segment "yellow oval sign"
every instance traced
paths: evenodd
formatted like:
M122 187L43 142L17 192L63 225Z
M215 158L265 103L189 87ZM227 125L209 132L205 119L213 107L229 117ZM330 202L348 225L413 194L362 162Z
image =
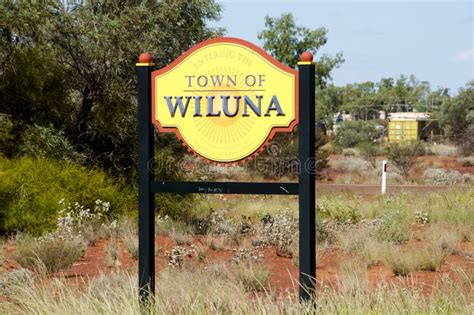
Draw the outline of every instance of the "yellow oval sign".
M236 38L218 38L205 41L193 47L168 66L152 72L152 121L161 132L175 132L190 150L200 156L215 162L228 163L242 161L261 151L276 132L291 131L298 122L297 71L281 64L261 49L250 43Z

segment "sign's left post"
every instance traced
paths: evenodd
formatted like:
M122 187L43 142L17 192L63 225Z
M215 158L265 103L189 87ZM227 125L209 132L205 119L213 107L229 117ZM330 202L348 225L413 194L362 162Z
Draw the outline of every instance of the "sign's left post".
M150 301L150 297L153 298L155 289L155 265L154 261L155 247L154 237L155 231L154 225L155 221L155 214L154 195L150 190L150 184L153 179L153 175L150 165L154 157L154 129L151 118L151 73L154 67L151 54L147 53L142 53L139 58L139 62L136 64L138 80L138 136L139 140L138 147L138 166L139 188L138 195L139 207L138 224L139 246L138 264L139 272L139 297L141 301L146 303Z

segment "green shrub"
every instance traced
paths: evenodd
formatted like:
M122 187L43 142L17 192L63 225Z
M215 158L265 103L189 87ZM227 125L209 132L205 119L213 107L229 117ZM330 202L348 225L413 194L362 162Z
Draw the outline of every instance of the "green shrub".
M0 241L0 269L3 266L5 258L3 246L3 241Z
M331 161L330 164L332 169L356 174L361 176L373 174L374 169L370 163L358 157L344 157L344 158Z
M334 137L334 141L337 146L344 148L352 148L363 142L373 142L379 139L382 135L382 130L378 129L376 123L372 121L343 121L338 127L336 133Z
M168 266L180 269L184 267L186 257L187 258L191 258L196 254L194 249L192 248L190 249L179 246L173 246L170 251L165 251L165 255L167 258L168 262Z
M429 150L431 154L441 156L455 156L457 153L458 149L456 146L444 144L433 144L427 149Z
M135 208L135 194L133 190L121 187L102 171L91 169L61 161L57 161L43 158L35 159L25 157L18 159L11 160L0 158L0 199L2 203L0 207L0 234L8 234L21 231L30 233L34 235L40 235L45 231L53 229L56 224L56 219L61 206L57 203L63 199L72 202L78 202L87 208L92 209L97 199L110 201L110 215L115 216L121 213L128 212Z
M0 275L0 293L4 296L11 297L15 295L16 291L19 286L24 285L28 287L34 287L35 280L34 275L31 271L27 269L21 268L21 269L4 272Z
M0 113L0 155L9 156L11 155L13 150L14 144L14 124L7 114Z
M14 260L18 262L22 267L41 271L42 269L48 273L53 273L68 268L84 254L85 246L81 240L70 240L54 237L49 237L44 239L22 239L17 242L17 246L13 255Z
M424 225L428 224L430 222L430 218L428 213L427 212L419 211L415 211L414 214L415 218L415 222L419 224Z
M279 212L273 217L268 216L266 224L264 220L264 236L267 243L276 246L277 250L277 254L290 257L292 256L291 249L294 242L297 242L297 237L296 240L294 236L298 234L298 222L296 217L287 209Z
M461 166L466 167L470 167L474 166L474 156L470 156L472 157L464 157L458 158L459 163L460 161Z
M163 217L160 215L155 216L155 234L160 235L165 235L167 236L174 232L189 233L193 232L193 228L189 225L182 221L172 219L167 215Z
M472 155L474 151L474 80L470 80L464 88L459 89L457 96L449 99L441 106L440 111L437 113L440 119L440 123L445 132L445 135L452 141L459 146L459 154L467 156Z
M69 240L82 239L85 244L89 245L94 244L96 239L100 237L105 238L109 238L115 235L117 230L117 219L112 220L109 215L110 211L110 203L97 199L95 203L94 207L90 209L85 207L77 202L71 205L62 200L59 204L62 206L57 219L56 230L48 235Z
M361 156L375 168L376 166L376 157L381 154L381 150L378 144L374 143L364 142L359 144L357 147L359 149L360 155Z
M324 220L316 219L316 224L315 222L316 228L316 239L317 243L331 243L335 240L335 236L334 231L329 224L327 220Z
M423 175L423 179L427 182L431 184L440 185L446 185L465 184L470 182L474 180L474 176L468 174L462 174L455 170L446 170L442 168L429 168L424 171Z
M472 156L474 153L474 123L471 123L470 127L466 130L466 132L463 136L460 141L461 142L458 149L458 154L464 156ZM470 117L474 116L472 113ZM471 113L474 112L474 111L471 111Z
M52 128L43 127L35 125L34 126L30 126L22 133L22 143L19 147L18 150L20 154L36 157L43 157L75 162L81 162L85 160L85 156L80 154L75 151L73 146L61 131L58 131Z
M395 243L402 244L406 242L410 239L410 227L408 219L408 214L406 211L394 210L388 210L383 217L382 222L376 231L376 235L379 241L387 241Z
M401 172L405 177L409 173L415 162L416 157L424 154L425 150L422 143L417 141L406 143L401 144L399 143L390 143L387 149L387 155L389 159Z
M157 214L159 214L163 216L167 216L171 219L173 219L175 224L184 225L190 225L192 222L192 220L199 216L203 212L207 211L207 209L202 209L199 205L199 196L196 196L188 194L155 194L155 205Z
M400 209L412 213L410 217L410 222L414 222L416 218L415 211L421 211L426 213L429 219L429 223L444 222L457 226L468 225L474 226L474 214L472 203L474 199L474 189L471 188L467 189L453 189L436 192L425 193L421 194L417 192L404 192L382 195L378 196L369 202L363 202L361 209L363 219L376 219L380 218L388 211Z
M342 149L342 154L347 157L351 157L360 155L359 154L359 151L357 149L353 148L346 148Z
M358 208L361 204L357 198L350 198L350 200L343 198L331 196L332 197L322 196L317 202L317 215L323 218L329 218L337 223L356 223L360 221L361 215Z

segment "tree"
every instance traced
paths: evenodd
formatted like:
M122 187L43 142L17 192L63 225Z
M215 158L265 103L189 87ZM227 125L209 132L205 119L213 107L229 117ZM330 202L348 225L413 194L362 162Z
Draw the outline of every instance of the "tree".
M407 176L414 165L416 161L416 157L424 154L425 151L421 143L417 141L406 143L390 143L387 149L387 155L390 161L399 169L403 176Z
M6 114L0 113L0 158L3 156L11 156L13 150L15 137L13 132L14 128L14 124L9 118Z
M324 27L311 30L305 27L297 26L291 13L287 13L278 18L265 17L265 30L258 33L258 38L263 41L263 46L271 55L282 63L292 68L296 67L301 55L304 51L311 51L314 55L327 41L327 31ZM319 57L316 66L316 85L320 88L324 88L330 78L330 74L331 70L339 66L343 61L342 53L338 53L335 57L330 57L326 55ZM282 164L287 165L283 162L289 160L295 160L297 155L297 146L295 146L295 141L289 140L297 135L295 131L291 134L277 134L273 141L279 142L282 149L285 154L277 164ZM321 149L327 142L327 138L317 132L316 151L317 164L315 169L318 171L327 166L328 160L328 154ZM291 165L289 169L293 169Z
M69 115L72 109L68 101L70 84L68 80L69 70L56 62L54 52L49 47L36 47L27 43L17 43L4 61L3 70L0 77L0 112L7 114L21 123L21 128L17 131L21 132L27 124L51 125L55 128L60 128L69 122Z
M374 169L376 168L376 159L377 157L381 152L380 148L378 144L373 142L361 142L357 147L359 150L361 156L367 161L371 164Z
M367 82L348 84L343 90L343 104L340 110L348 112L352 114L357 118L366 120L370 118L377 118L378 110L380 110L379 105L377 104L375 84L373 82L367 81Z
M380 112L407 111L431 111L442 104L446 95L449 99L446 89L442 89L432 92L428 81L419 81L412 75L408 77L402 75L396 78L383 78L377 82L368 81L349 84L340 87L336 87L330 84L326 88L318 90L317 105L317 114L320 119L332 120L332 114L339 112L343 112L350 113L355 119L366 120L373 120L379 117Z
M445 130L447 137L461 147L462 154L469 155L474 153L474 80L467 83L466 88L461 88L457 96L448 100L444 105L439 114L442 126Z
M377 141L381 136L383 132L379 129L374 121L364 121L361 120L357 121L345 121L340 124L337 129L334 137L334 141L336 145L342 148L351 148L365 142L369 142L373 143Z
M223 30L206 27L207 21L219 18L220 6L212 0L187 1L183 0L146 1L126 0L91 0L75 6L64 7L60 2L51 0L38 2L18 1L0 3L0 39L2 44L0 56L1 76L2 111L27 124L49 125L52 121L55 128L63 130L76 149L87 156L88 163L100 165L104 168L129 173L135 168L137 138L136 131L136 77L134 65L140 52L149 51L154 55L154 61L161 67L167 64L196 43L221 34ZM159 138L160 146L177 140L167 135ZM33 66L26 62L21 63L28 56L33 56ZM46 120L37 120L41 113Z
M279 18L275 18L268 16L265 17L265 30L258 33L258 38L263 41L263 48L279 61L288 66L294 68L296 67L301 54L305 51L309 51L316 54L320 48L326 44L327 40L327 30L323 27L312 30L305 27L297 26L291 13L284 13ZM319 56L316 65L316 78L318 87L324 87L330 78L330 72L344 61L342 53L339 53L332 57L325 55Z
M316 98L316 119L322 121L326 121L327 125L332 129L333 122L332 118L334 113L340 112L342 106L344 103L343 97L344 87L338 87L333 84L328 84L324 89L320 89Z

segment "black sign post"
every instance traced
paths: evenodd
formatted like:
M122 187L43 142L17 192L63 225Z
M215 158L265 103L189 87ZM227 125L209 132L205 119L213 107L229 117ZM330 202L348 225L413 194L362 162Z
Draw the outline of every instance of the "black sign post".
M316 162L315 157L315 65L312 61L313 55L306 53L301 57L307 60L298 62L299 72L299 123L298 127L299 141L299 267L300 289L300 299L305 300L309 300L315 288L316 266L315 201L315 166Z
M150 183L153 183L154 177L149 167L149 163L154 159L154 127L151 121L151 75L154 65L150 54L144 53L139 58L140 62L136 64L137 68L138 82L138 135L139 139L138 148L138 162L139 192L138 196L139 206L138 220L139 246L138 268L139 270L139 294L142 301L148 300L149 296L154 294L155 286L155 266L154 262L155 248L155 229L154 225L155 219L155 214L154 195L150 190Z
M301 55L301 60L298 64L299 70L299 85L298 89L299 105L299 183L283 183L275 182L271 183L227 182L177 182L155 181L149 166L154 157L154 128L152 124L151 109L151 73L154 68L150 54L146 53L141 55L137 64L138 82L138 125L139 147L138 165L139 183L139 217L138 221L139 247L139 296L142 301L146 301L155 293L155 257L154 228L155 216L154 193L191 193L226 194L299 195L299 264L300 300L310 300L315 289L316 263L315 203L315 65L312 60L312 53L306 52Z

